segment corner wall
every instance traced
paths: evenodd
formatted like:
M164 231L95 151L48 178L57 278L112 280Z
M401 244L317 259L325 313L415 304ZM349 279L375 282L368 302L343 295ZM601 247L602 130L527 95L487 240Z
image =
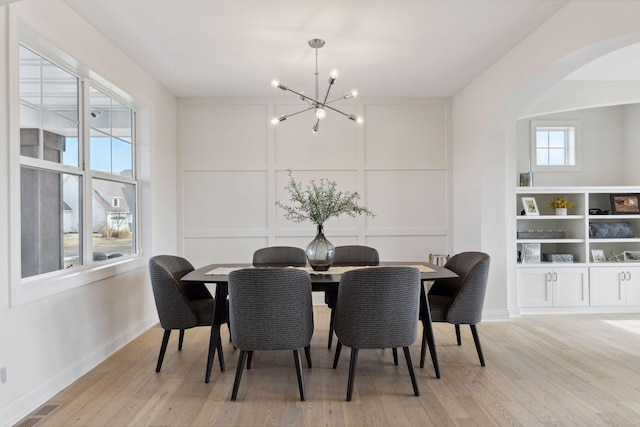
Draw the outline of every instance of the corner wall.
M603 2L571 1L512 50L477 78L453 99L453 182L454 248L456 252L478 248L493 256L485 305L485 312L505 313L510 308L515 315L515 255L506 250L509 236L515 233L515 220L511 209L507 209L515 200L515 122L537 98L566 75L588 62L611 51L640 40L640 1L611 1Z

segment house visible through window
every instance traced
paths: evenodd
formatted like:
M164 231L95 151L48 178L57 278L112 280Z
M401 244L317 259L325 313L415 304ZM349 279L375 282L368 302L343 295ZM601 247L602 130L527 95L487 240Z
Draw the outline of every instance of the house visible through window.
M578 145L578 137L579 123L550 122L532 121L531 128L531 153L533 160L533 169L538 171L543 170L574 170L579 166Z
M20 49L20 147L21 229L21 274L23 278L106 260L114 257L136 253L136 239L135 226L137 185L134 163L135 110L88 79L78 75L38 53L36 49L22 45Z

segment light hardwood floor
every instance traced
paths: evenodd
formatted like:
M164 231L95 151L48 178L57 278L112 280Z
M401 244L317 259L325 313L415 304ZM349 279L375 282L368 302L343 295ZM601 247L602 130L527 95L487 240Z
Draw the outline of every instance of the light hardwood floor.
M453 325L434 324L442 378L436 379L430 362L422 369L416 369L421 395L414 397L402 351L399 366L393 366L391 350L361 350L352 402L345 401L350 350L345 347L337 370L332 369L333 352L327 349L327 311L325 307L315 307L315 335L311 345L313 369L304 368L307 402L300 402L291 351L255 353L251 370L244 372L237 403L230 400L238 353L229 343L227 329L223 326L223 343L227 369L223 374L216 363L210 384L203 383L209 328L197 328L187 331L183 351L177 352L177 332L172 336L161 373L154 372L163 330L155 326L49 401L59 407L35 425L40 426L335 426L349 425L368 426L640 426L640 314L526 316L507 322L483 322L478 327L487 364L484 368L479 365L469 328L462 327L463 346L457 347ZM419 340L412 348L415 366L419 362Z

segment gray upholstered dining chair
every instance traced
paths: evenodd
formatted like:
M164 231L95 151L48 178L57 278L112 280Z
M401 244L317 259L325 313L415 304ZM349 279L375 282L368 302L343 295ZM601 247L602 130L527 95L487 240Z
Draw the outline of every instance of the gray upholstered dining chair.
M335 247L335 254L332 266L340 267L347 266L375 266L379 265L379 253L375 248L362 245L346 245ZM328 348L332 348L332 342L334 331L334 311L337 300L337 291L325 291L325 302L330 310L330 320L328 340Z
M460 324L468 324L471 330L481 366L486 366L476 326L480 323L487 284L487 280L490 263L490 256L482 252L463 252L453 256L446 262L445 267L459 275L456 279L436 280L428 292L428 300L432 322L447 322L455 325L457 344L461 346ZM420 366L424 366L426 336L423 332L423 337ZM422 310L421 319L427 314Z
M289 246L272 246L262 248L255 251L253 255L253 261L252 263L254 267L303 267L307 265L306 252L301 248ZM310 352L310 346L305 346L305 353L308 367L312 367ZM247 359L247 369L251 368L253 352L249 352Z
M371 268L354 270L342 274L339 287L334 322L338 340L333 368L337 367L341 349L343 345L351 347L351 356L346 400L351 401L359 350L402 347L413 387L414 394L419 397L419 391L415 375L410 349L417 337L420 291L421 282L419 269L411 267L373 267Z
M253 255L253 267L287 267L291 266L296 267L304 267L306 264L306 254L304 250L298 247L284 246L274 246L270 247L267 247L256 250Z
M313 330L313 313L310 278L308 272L286 268L256 268L238 270L230 273L228 282L229 294L229 302L232 342L240 351L231 399L232 401L236 399L247 355L256 350L262 351L275 350L292 350L297 374L300 398L303 402L306 398L301 359L299 350L309 346Z
M186 283L181 281L182 277L195 269L189 261L181 257L169 255L160 255L152 257L149 261L149 268L152 287L156 306L161 326L164 330L163 338L155 372L160 372L170 335L172 330L180 330L178 350L182 350L185 330L198 326L211 326L213 322L213 308L215 300L203 283ZM217 343L221 371L225 371L221 340ZM227 309L222 322L227 323Z

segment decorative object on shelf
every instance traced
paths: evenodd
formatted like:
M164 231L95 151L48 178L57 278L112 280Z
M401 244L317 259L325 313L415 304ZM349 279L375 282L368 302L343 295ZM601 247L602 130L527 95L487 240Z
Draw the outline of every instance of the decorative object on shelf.
M552 199L549 203L549 207L555 209L555 215L566 215L568 209L572 208L575 204L575 202L570 201L564 196L559 196Z
M612 214L617 215L633 215L640 214L640 194L610 194L610 198Z
M522 244L521 251L521 263L540 263L541 259L541 249L540 244L536 243L528 243Z
M617 222L589 222L589 233L591 238L635 238L635 232L630 222L622 221Z
M605 262L606 260L604 253L604 250L600 249L593 249L591 250L592 258L594 263L601 262Z
M356 97L358 92L354 89L333 100L327 101L330 91L338 76L339 71L335 68L331 69L329 74L328 87L323 100L320 101L318 81L318 50L324 46L325 41L321 39L312 39L308 41L309 46L315 50L316 65L315 66L315 97L311 98L304 93L293 90L280 82L278 79L273 79L271 83L273 87L294 93L303 101L307 103L307 108L291 114L274 117L271 122L274 126L290 117L309 110L315 110L316 122L312 129L314 135L318 131L320 121L326 117L327 110L331 110L338 113L359 124L363 123L362 117L348 114L329 105L333 102Z
M334 247L324 235L323 230L323 224L330 218L346 214L354 218L359 215L366 215L375 216L371 210L358 205L359 196L358 192L338 191L336 182L323 178L318 182L311 180L310 184L305 187L300 183L296 182L290 169L289 172L289 183L285 188L290 194L291 205L285 205L276 200L276 205L285 210L285 218L294 222L312 221L317 227L317 234L313 241L309 244L306 251L309 264L315 271L326 271L330 266L335 255Z
M617 255L614 251L610 251L611 255L611 256L607 258L607 261L612 261L619 262L623 261L623 253L617 253Z
M640 261L640 251L624 251L623 253L623 257L624 261L636 261L634 262Z
M532 172L525 172L519 174L519 186L522 187L529 187L533 186L533 176Z
M536 201L534 197L522 197L521 199L524 210L524 214L527 215L539 215L539 213Z
M573 254L549 254L545 253L544 255L543 253L543 259L545 262L560 263L573 263Z
M609 215L609 210L604 210L597 208L590 208L589 211L589 215Z
M563 239L566 237L566 233L561 230L528 230L524 231L517 231L517 238L520 239Z

